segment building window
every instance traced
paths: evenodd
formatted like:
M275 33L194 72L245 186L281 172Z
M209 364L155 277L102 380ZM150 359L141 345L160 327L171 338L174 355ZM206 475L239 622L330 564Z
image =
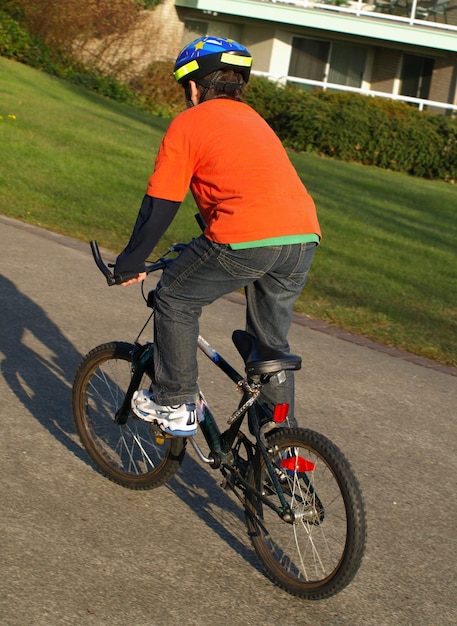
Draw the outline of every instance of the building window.
M430 87L434 64L434 60L430 58L421 57L414 55L404 54L403 57L400 81L400 95L428 99L430 91Z
M367 50L363 47L348 44L293 37L292 42L292 49L288 73L291 76L330 83L361 88L367 59Z
M361 88L365 69L367 54L366 50L359 46L337 43L333 43L331 51L328 82L351 87Z
M294 37L292 41L292 50L288 73L288 75L320 81L325 81L326 69L330 47L329 42Z

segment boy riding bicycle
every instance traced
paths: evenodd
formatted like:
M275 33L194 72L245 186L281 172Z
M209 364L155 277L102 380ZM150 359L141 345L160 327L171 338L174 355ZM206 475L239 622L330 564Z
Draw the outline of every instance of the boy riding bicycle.
M314 203L292 165L281 143L267 123L240 98L249 78L253 58L245 47L229 39L208 36L197 39L185 47L177 57L174 70L175 79L184 87L187 109L173 120L164 136L129 243L116 260L115 274L138 273L137 277L126 281L124 285L140 282L146 277L145 261L172 221L189 188L206 225L204 233L190 243L173 263L166 267L155 292L154 379L150 390L141 390L134 395L131 408L138 417L158 424L169 434L188 437L196 433L195 403L198 396L197 338L202 307L231 292L244 288L247 302L246 330L261 342L279 350L289 350L287 335L291 324L294 304L303 289L321 235ZM275 388L263 387L262 398L268 404L290 403L289 420L293 422L293 372L287 372L286 383Z

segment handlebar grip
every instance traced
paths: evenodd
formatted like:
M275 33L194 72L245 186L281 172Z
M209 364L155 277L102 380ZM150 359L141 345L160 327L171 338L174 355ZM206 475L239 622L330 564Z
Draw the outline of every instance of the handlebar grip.
M137 278L140 272L125 272L118 274L113 274L110 268L115 266L112 264L106 265L101 256L97 241L95 240L90 240L90 246L94 260L98 268L105 277L107 282L108 286L120 285L133 278ZM147 274L155 271L162 270L170 263L174 260L162 256L158 261L146 266L145 270ZM182 251L188 244L178 243L172 246L168 251L178 253Z
M112 284L119 285L133 278L135 278L139 275L138 272L124 272L126 273L112 275L113 280Z
M113 274L103 260L100 253L97 241L93 240L90 243L93 256L97 266L106 278L108 286L119 285L129 280L138 276L138 272L127 272L120 274Z

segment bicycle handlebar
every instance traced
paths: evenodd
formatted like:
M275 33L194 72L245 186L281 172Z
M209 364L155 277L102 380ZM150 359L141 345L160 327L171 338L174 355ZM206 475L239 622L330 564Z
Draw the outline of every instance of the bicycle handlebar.
M120 274L113 274L109 268L115 266L112 264L106 265L101 256L97 241L93 240L89 242L94 260L98 268L105 277L107 282L108 286L119 285L129 280L138 276L138 273L129 272ZM146 265L146 273L148 274L152 272L164 269L167 265L173 261L174 259L163 256L155 262ZM187 244L179 243L172 246L169 250L169 252L179 252L185 248Z
M115 264L110 264L106 265L103 260L100 253L97 241L93 240L90 243L91 249L96 265L105 277L107 281L108 286L119 285L129 280L138 276L138 273L130 272L119 274L113 274L110 269ZM147 265L145 269L146 274L163 269L175 259L167 258L165 254L155 262ZM184 243L177 243L170 247L167 254L181 251L188 245ZM202 232L206 229L206 224L201 214L198 213L194 216Z

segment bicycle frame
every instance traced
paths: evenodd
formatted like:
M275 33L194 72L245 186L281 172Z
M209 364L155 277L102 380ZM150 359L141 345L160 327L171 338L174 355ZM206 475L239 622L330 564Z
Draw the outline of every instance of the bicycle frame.
M235 475L235 469L230 462L226 463L226 457L229 455L247 413L250 417L257 443L257 447L264 458L269 475L281 503L281 507L276 507L260 492L252 487L239 472L236 472L236 480L242 484L244 488L253 493L276 512L285 521L293 522L293 515L284 497L282 489L270 460L262 432L260 428L256 407L266 415L267 411L259 399L262 384L258 383L253 387L251 382L239 374L203 337L198 336L198 348L235 383L239 386L243 393L239 408L228 419L229 428L220 434L216 421L201 393L204 411L199 425L205 439L211 451L212 457L205 460L195 441L190 439L201 459L216 467L222 464L225 469Z
M260 390L263 385L259 383L252 387L249 381L233 368L203 337L198 336L198 348L239 387L243 394L239 407L228 419L229 428L221 433L214 417L202 393L197 404L198 424L210 451L209 456L205 456L192 436L190 440L200 459L215 469L223 468L231 473L235 481L254 494L277 513L284 521L293 522L293 515L284 497L282 488L279 482L270 460L255 407L270 418L268 411L259 399ZM274 486L280 502L280 507L276 506L260 492L252 487L233 464L234 458L231 451L237 438L244 419L248 413L257 443L257 448L263 456L271 480ZM129 415L133 393L137 390L152 358L153 344L149 343L142 345L137 343L139 353L134 361L131 380L122 404L115 417L118 424L126 424Z

